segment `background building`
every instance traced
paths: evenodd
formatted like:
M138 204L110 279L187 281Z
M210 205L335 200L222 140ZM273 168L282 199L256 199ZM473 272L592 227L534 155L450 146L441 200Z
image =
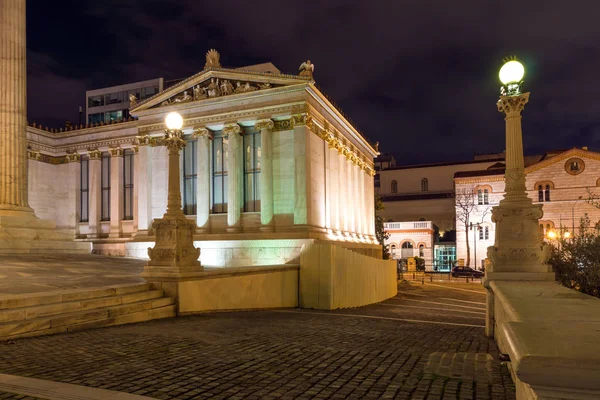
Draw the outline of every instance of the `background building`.
M136 96L137 102L146 99L155 95L164 89L164 82L163 78L149 80L110 87L86 91L86 116L85 120L87 124L108 123L129 118L130 95Z

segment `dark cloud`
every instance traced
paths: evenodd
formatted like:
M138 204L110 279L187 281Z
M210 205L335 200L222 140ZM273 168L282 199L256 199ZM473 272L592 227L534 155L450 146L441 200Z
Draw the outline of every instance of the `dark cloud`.
M600 6L594 1L491 1L469 0L450 2L419 0L389 1L340 0L334 1L274 1L121 0L85 1L28 2L29 92L29 119L54 124L77 119L77 107L84 104L84 90L162 76L168 79L182 78L198 72L204 65L204 53L211 47L220 51L223 65L236 67L270 60L284 72L295 73L300 63L308 58L316 64L316 83L344 110L369 139L381 142L380 150L394 154L403 164L468 159L474 154L504 150L503 119L495 106L499 85L497 74L502 58L516 53L527 66L526 88L533 92L524 113L525 150L531 152L585 145L600 147L600 107L597 78L600 67L600 25L596 21Z

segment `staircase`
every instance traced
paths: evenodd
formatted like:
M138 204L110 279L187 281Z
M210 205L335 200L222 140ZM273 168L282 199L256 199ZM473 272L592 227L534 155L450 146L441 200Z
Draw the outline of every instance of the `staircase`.
M119 286L63 292L28 294L13 296L0 296L0 340L4 340L44 335L126 324L176 316L176 306L173 299L165 296L162 290L152 290L149 284L136 284L134 285Z

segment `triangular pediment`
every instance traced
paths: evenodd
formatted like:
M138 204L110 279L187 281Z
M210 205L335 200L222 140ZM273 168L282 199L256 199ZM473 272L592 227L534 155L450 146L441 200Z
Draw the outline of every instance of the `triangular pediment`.
M313 81L310 77L289 75L251 70L216 68L210 68L182 81L143 101L134 103L130 109L130 113L134 114L141 111L175 104L192 102L263 91L284 86L303 84Z
M529 166L525 168L525 173L528 174L553 165L559 163L564 164L564 168L566 172L572 175L576 175L582 172L585 167L585 160L596 161L600 161L600 153L595 152L583 149L574 148L561 153Z

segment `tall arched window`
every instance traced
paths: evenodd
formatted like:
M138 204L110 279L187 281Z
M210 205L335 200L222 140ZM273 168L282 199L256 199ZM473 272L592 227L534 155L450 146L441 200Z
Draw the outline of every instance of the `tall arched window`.
M550 185L547 184L545 187L545 201L550 201Z
M403 258L413 257L414 255L414 246L412 242L407 241L407 242L402 243L401 256Z
M540 185L538 187L538 200L539 202L543 202L544 200L544 194L543 187L544 186Z
M391 184L391 192L393 193L397 193L398 189L398 185L396 180L393 180Z
M483 194L483 203L486 205L490 204L489 203L489 191L488 189L484 189Z
M477 194L477 203L478 205L482 205L483 203L483 194L481 189L478 189Z
M419 245L419 257L424 257L424 245L420 244L422 245Z
M422 178L421 183L421 191L428 191L428 179L426 178Z
M485 228L484 236L485 240L489 240L489 228L487 225Z

